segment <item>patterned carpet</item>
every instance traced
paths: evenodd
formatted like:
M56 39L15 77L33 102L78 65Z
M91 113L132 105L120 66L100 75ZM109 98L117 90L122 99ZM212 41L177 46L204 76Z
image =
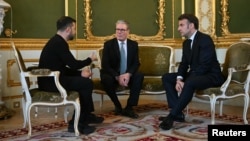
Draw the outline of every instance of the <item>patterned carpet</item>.
M140 115L140 119L132 119L125 117L120 116L116 116L111 112L100 115L106 118L105 119L104 124L96 125L97 129L95 132L87 136L85 135L81 135L75 138L74 133L67 132L67 124L63 121L59 122L55 122L47 124L43 124L38 126L33 126L32 135L31 139L27 139L27 128L22 128L9 131L0 132L0 140L25 141L79 141L135 141L203 141L207 140L207 125L210 124L210 113L198 110L189 109L189 113L186 118L186 122L181 123L175 122L174 124L174 128L168 131L165 131L158 128L160 122L158 119L159 116L168 115L168 109L165 104L157 103L151 103L144 105L140 105L135 109L138 113ZM242 124L243 122L241 117L225 115L222 116L216 115L216 124Z

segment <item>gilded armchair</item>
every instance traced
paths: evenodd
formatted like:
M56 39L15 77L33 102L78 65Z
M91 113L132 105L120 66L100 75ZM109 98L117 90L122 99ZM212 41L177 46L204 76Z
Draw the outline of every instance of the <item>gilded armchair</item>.
M215 115L216 103L218 100L220 108L219 114L221 117L223 109L223 101L236 98L239 97L243 97L244 101L243 108L243 120L244 124L248 124L247 117L247 113L249 102L249 96L250 74L250 44L245 42L239 42L231 45L227 50L224 64L222 65L223 69L223 73L226 77L226 81L224 83L221 87L214 88L210 88L203 90L196 91L195 96L197 98L210 101L211 111L211 124L215 124Z
M22 99L22 105L24 121L24 126L25 128L28 124L28 137L30 137L32 132L31 119L30 115L31 109L34 106L50 106L54 107L61 106L72 105L74 106L75 114L74 124L75 134L77 136L79 135L78 126L78 122L80 114L80 106L78 92L73 91L69 92L68 92L63 88L59 82L59 76L60 72L58 71L51 71L48 69L34 69L30 71L28 71L24 63L24 61L20 52L18 48L16 48L14 43L12 42L11 41L11 45L13 49L16 60L19 70L20 78L22 89L23 96ZM55 83L59 91L60 92L52 92L42 91L37 88L30 88L30 78L36 78L38 77L53 77L55 81ZM66 121L67 115L67 110L65 110L64 117Z

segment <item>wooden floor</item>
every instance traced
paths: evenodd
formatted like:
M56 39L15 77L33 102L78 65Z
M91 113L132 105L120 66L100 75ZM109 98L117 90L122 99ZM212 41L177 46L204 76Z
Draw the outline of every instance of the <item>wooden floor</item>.
M55 118L55 108L39 107L38 117L34 117L34 108L31 110L33 110L32 115L32 126L37 125L42 123L46 123L55 121L59 121L63 120L63 107L59 107L58 110L58 116L59 117ZM22 111L20 108L19 110L15 111L15 115L8 119L0 120L0 132L6 130L10 130L20 128L22 128L23 124L23 120ZM100 108L99 103L100 102L95 102L95 112L96 114L101 113L103 113L111 111L114 109L113 105L109 100L105 100L104 104L102 108ZM224 113L230 115L237 115L241 117L242 117L242 107L238 106L224 106ZM210 111L210 105L206 103L195 102L191 102L188 107L194 109L198 109L208 111ZM157 102L166 104L166 101L160 101L144 99L140 99L139 104L155 103ZM68 119L70 119L72 114L73 109L71 109L69 114ZM126 103L126 100L122 100L122 104ZM248 111L248 116L246 117L250 118L250 115Z

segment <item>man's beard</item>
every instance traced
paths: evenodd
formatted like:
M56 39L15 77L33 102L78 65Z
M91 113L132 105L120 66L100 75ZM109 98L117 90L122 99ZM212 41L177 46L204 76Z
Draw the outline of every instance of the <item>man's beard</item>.
M71 33L68 37L68 40L73 40L74 39L74 35L72 34Z

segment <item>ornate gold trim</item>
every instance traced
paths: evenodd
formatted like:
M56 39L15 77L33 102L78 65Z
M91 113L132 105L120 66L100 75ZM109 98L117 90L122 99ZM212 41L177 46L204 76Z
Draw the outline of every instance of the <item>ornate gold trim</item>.
M195 10L196 14L199 19L200 23L199 28L200 26L199 30L208 34L213 37L216 37L215 30L215 0L208 1L206 0L195 0Z
M16 62L15 59L10 59L12 60L8 60L7 63L7 86L10 87L15 86L19 86L22 84L19 82L13 82L15 81L11 79L11 66Z
M156 11L156 13L158 16L158 20L156 20L156 23L158 23L159 29L157 34L153 36L141 36L134 34L130 34L129 37L130 39L135 40L163 40L165 35L165 31L164 33L165 27L164 21L165 5L165 0L159 0L159 4L158 9L160 11ZM85 30L84 36L85 36L87 40L107 40L115 37L115 35L101 36L94 36L91 30L92 28L92 24L93 20L91 18L92 11L91 6L90 4L91 0L84 0L84 5L85 25L86 29Z
M69 7L68 0L65 0L65 16L68 16L69 11Z
M15 80L11 79L11 67L15 62L16 64L16 60L14 59L11 59L7 60L7 85L8 87L21 86L21 82L15 82ZM38 62L38 59L26 59L23 61L28 62ZM31 83L32 85L32 82Z
M222 22L221 24L222 36L227 37L235 37L235 36L240 38L243 37L250 37L250 33L230 33L229 27L228 26L228 22L229 24L230 18L228 8L229 3L228 0L221 0L221 8Z
M11 96L3 96L2 99L4 101L16 99L21 98L24 96L22 95L15 95Z
M12 50L11 48L10 41L14 41L15 45L21 50L42 50L48 39L36 39L26 38L20 39L12 38L11 40L8 38L1 38L0 41L0 46L1 44L0 51L5 50ZM84 39L77 39L73 41L69 41L69 43L70 49L78 51L79 50L92 50L97 49L103 46L103 41L100 40L94 41L95 40L87 41ZM138 41L139 44L157 44L166 45L170 46L174 48L181 48L183 40L180 38L166 38L163 40L156 40L158 41L151 40L145 41L147 40ZM217 48L223 47L227 47L231 45L233 43L239 41L239 38L235 36L232 38L228 38L220 37L214 38L214 41Z

